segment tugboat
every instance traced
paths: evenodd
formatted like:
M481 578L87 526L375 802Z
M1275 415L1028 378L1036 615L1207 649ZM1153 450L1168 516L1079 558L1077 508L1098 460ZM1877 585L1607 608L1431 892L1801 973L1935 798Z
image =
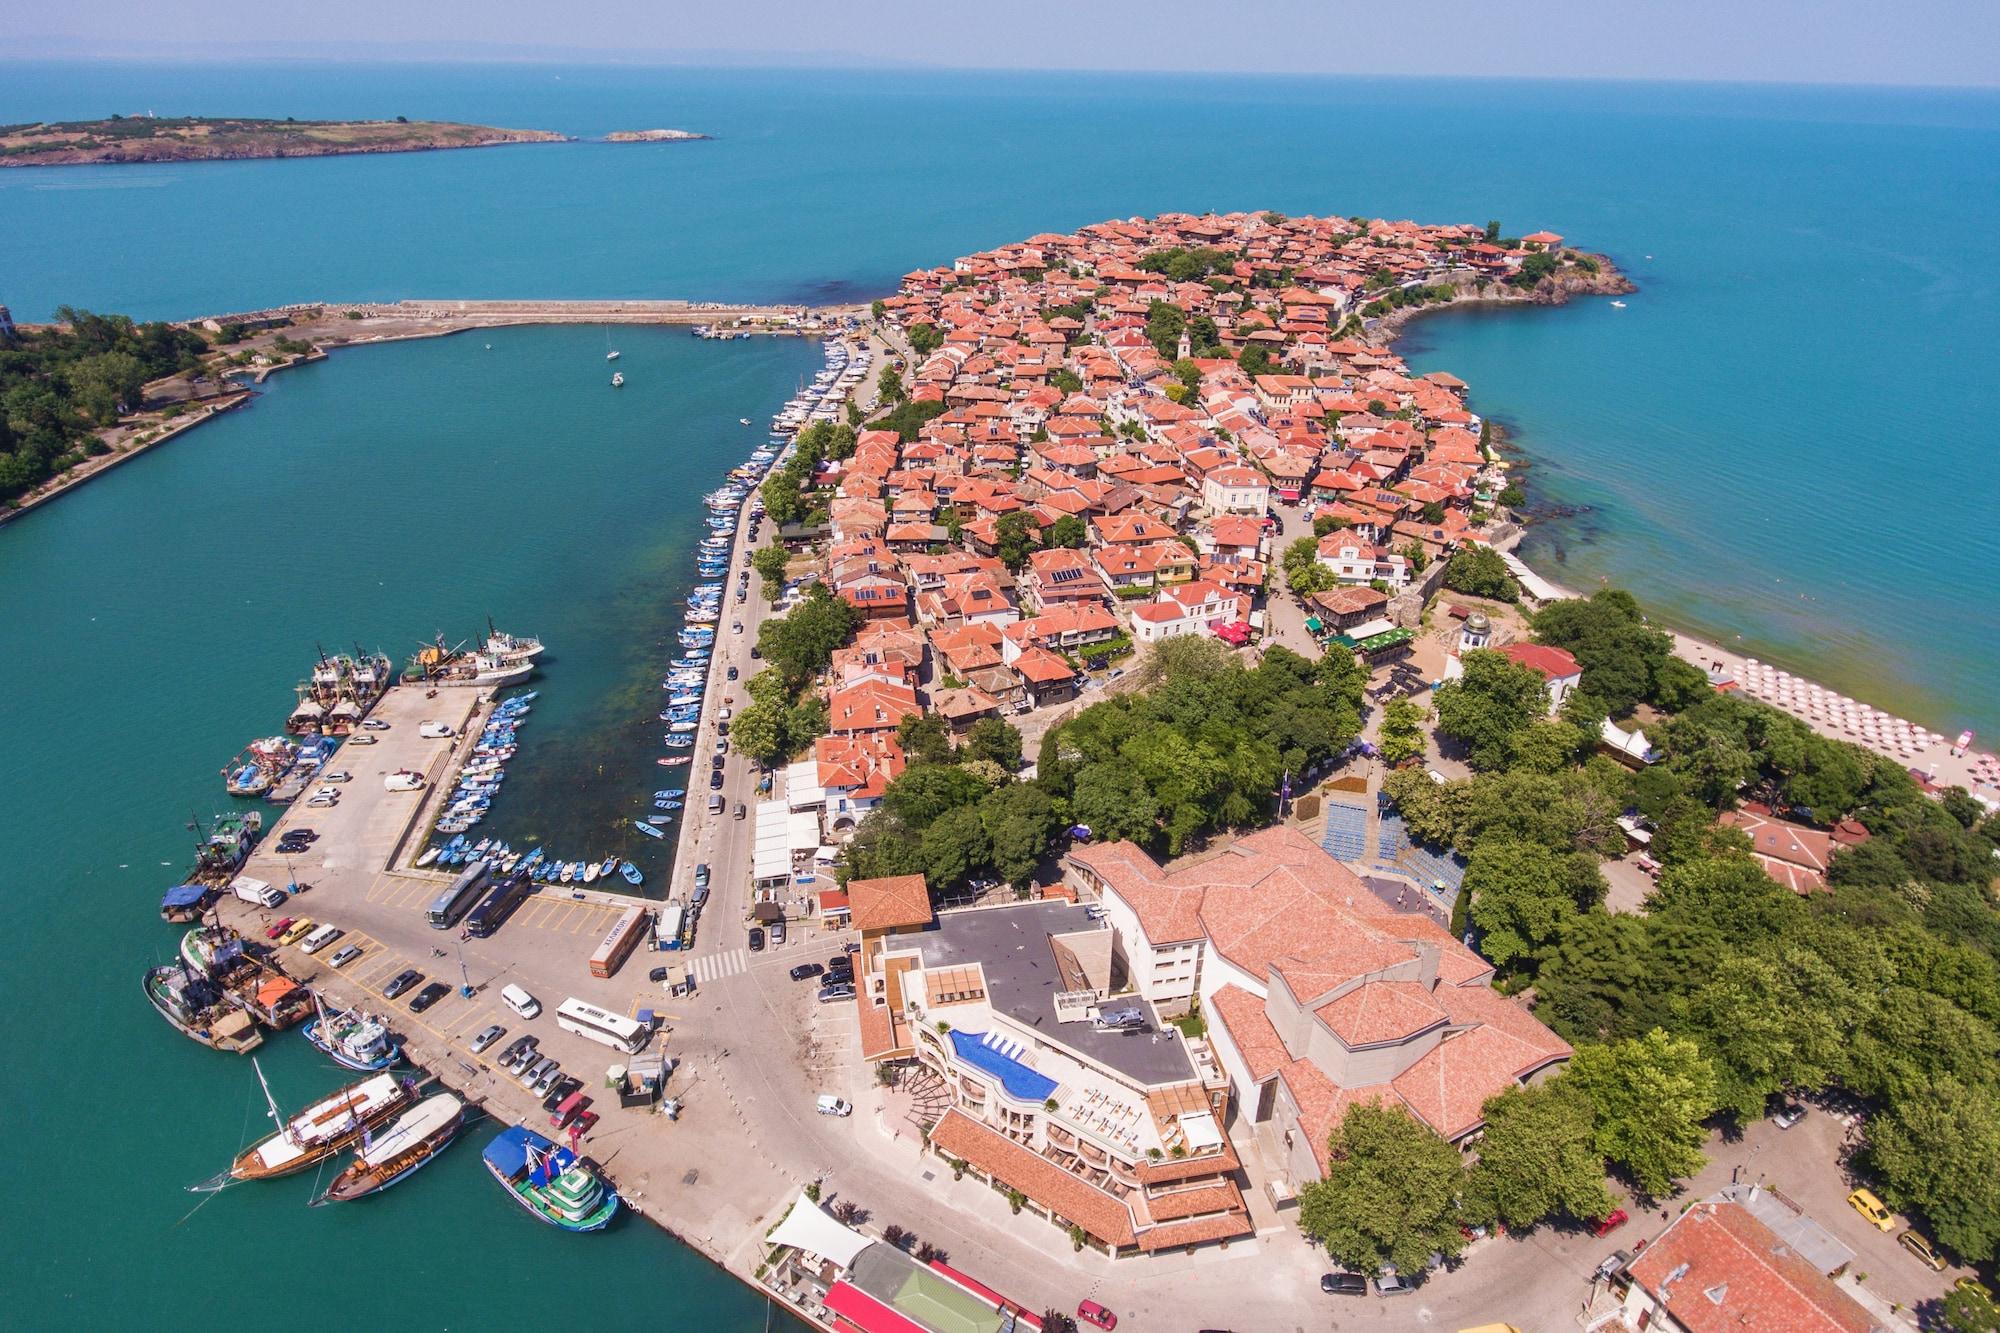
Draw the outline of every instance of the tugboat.
M365 1134L355 1161L338 1175L312 1205L353 1201L385 1190L434 1159L455 1138L463 1123L463 1104L457 1097L445 1092L425 1099L403 1115L382 1135Z
M262 1044L263 1034L249 1015L229 1005L225 992L209 979L189 969L184 962L150 968L145 975L145 989L148 1000L160 1015L186 1036L209 1048L234 1053L247 1053Z
M572 1232L603 1230L617 1212L620 1198L592 1168L579 1161L575 1153L520 1125L504 1129L483 1151L484 1165L515 1201L539 1221Z

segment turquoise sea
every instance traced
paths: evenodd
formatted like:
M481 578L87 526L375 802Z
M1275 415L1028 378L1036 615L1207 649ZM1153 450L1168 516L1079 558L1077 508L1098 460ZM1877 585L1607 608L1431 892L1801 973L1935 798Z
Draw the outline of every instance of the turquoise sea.
M2000 288L1985 244L2000 201L2000 96L1984 92L1452 81L416 66L0 65L0 122L134 112L458 119L576 133L673 125L718 136L690 145L544 145L381 157L0 172L0 301L28 320L66 303L162 318L296 301L429 296L641 296L808 301L878 295L909 268L1046 230L1161 210L1269 208L1544 226L1614 256L1644 289L1620 312L1597 300L1549 310L1431 316L1407 335L1417 362L1458 372L1528 454L1536 498L1586 508L1536 532L1527 554L1566 583L1621 582L1674 619L1945 729L2000 730L1990 578L2000 555L2000 469L1988 439L1999 408ZM609 394L597 330L541 328L355 350L280 376L255 403L0 531L0 863L16 868L16 920L0 950L0 1008L15 1016L0 1119L67 1175L0 1253L10 1321L32 1327L269 1317L311 1329L393 1317L417 1327L519 1325L526 1304L588 1306L601 1323L757 1328L762 1303L643 1227L577 1241L513 1217L465 1146L384 1200L306 1214L303 1185L227 1192L195 1213L180 1185L213 1172L254 1119L247 1066L173 1038L144 1007L137 974L172 944L151 908L186 856L185 820L219 805L218 767L245 740L273 729L315 644L406 650L419 637L475 634L486 616L554 643L518 774L496 822L582 853L613 841L649 786L654 678L688 574L699 494L753 443L736 418L764 419L818 359L799 342L705 344L674 331L620 332L628 388ZM318 1092L333 1075L289 1040L265 1061L282 1095Z

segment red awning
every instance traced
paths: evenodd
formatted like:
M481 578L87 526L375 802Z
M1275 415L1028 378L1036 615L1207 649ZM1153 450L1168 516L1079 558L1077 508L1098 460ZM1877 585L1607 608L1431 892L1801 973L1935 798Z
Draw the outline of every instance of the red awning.
M927 1329L845 1281L840 1281L830 1289L824 1301L825 1308L864 1333L930 1333Z

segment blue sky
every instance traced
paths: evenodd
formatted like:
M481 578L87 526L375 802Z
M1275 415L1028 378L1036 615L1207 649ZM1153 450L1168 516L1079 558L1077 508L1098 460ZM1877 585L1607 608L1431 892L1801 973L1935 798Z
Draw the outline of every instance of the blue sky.
M544 0L349 0L317 5L254 0L0 0L0 56L80 56L538 59L648 63L927 65L955 67L1678 79L1796 82L1993 85L2000 82L2000 5L1984 0L1436 0L1414 5L1342 0L1003 0L983 5L963 0L742 0L727 4L689 4L684 0L595 0L585 5Z

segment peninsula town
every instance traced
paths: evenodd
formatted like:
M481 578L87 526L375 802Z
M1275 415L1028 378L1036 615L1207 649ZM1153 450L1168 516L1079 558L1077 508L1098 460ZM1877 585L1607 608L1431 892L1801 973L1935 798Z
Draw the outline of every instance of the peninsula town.
M1113 220L915 270L866 310L702 315L704 332L809 332L828 341L830 393L787 414L714 512L706 623L674 666L691 754L672 880L653 900L543 888L463 952L484 976L635 1022L659 1084L573 1138L635 1206L817 1327L844 1332L1328 1327L1849 1330L1996 1327L1986 1273L2000 1244L2000 957L1993 760L1656 624L1621 590L1575 595L1515 558L1527 506L1519 466L1451 373L1413 371L1393 338L1420 311L1615 298L1633 290L1608 260L1547 231L1253 212ZM283 866L260 849L228 872L315 882L303 908L352 937L358 961L263 943L282 908L221 891L213 927L255 942L263 968L392 1017L409 1057L504 1119L537 1114L484 1031L485 981L418 1017L387 991L433 940L422 911L447 881L434 801L507 705L505 689L420 694L423 682L390 689L371 765L413 775L402 787L364 780L309 812L320 833ZM280 364L351 340L480 326L479 312L439 303L230 316L232 353ZM637 902L654 952L586 974L569 934L622 923ZM565 1023L541 1048L588 1070L592 1037ZM216 329L141 336L205 357Z

